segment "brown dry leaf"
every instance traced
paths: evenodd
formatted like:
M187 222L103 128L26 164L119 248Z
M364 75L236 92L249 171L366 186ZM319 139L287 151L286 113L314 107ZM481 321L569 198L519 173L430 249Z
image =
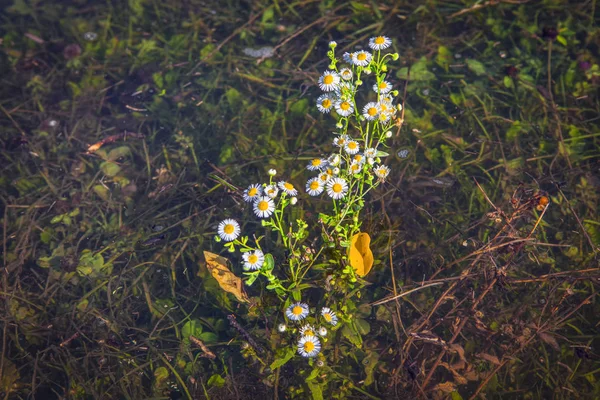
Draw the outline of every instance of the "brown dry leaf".
M369 246L370 244L370 236L366 233L362 232L352 236L351 243L349 250L349 262L359 277L364 277L371 269L374 261L372 252Z
M550 334L543 332L539 332L538 335L542 341L543 340L546 343L553 347L555 350L559 351L560 347L554 336Z
M242 280L231 272L227 266L228 261L226 258L210 252L204 251L207 267L211 274L218 282L221 288L226 291L233 294L240 302L249 302L249 299L243 289Z
M478 356L479 357L493 364L497 365L501 365L501 363L498 357L489 354L483 353L479 353Z
M466 363L467 363L467 361L465 357L465 352L464 348L460 345L456 343L454 343L449 346L451 351L454 352L458 353L460 359Z
M447 394L454 392L456 389L456 385L452 382L448 381L448 382L441 383L435 386L435 389L439 390Z

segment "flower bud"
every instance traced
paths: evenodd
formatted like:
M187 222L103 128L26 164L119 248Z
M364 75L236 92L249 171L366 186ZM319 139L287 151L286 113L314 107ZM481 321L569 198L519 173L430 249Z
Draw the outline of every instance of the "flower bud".
M391 131L387 131L385 135L387 137L385 138L390 138L392 137L392 133Z
M337 167L333 169L333 173L334 175L338 175L340 173L340 169Z
M277 173L278 172L274 169L270 169L269 168L268 173L271 176L275 176Z
M386 64L382 65L381 70L383 72L387 72L388 69Z
M392 55L392 59L395 61L396 61L400 58L399 57L398 53L393 53Z
M286 324L282 323L280 324L279 324L277 328L280 333L286 332L287 328Z
M291 198L290 201L291 205L296 205L298 201L297 196L296 198L295 196Z
M330 41L329 43L329 47L333 49L337 46L337 43L334 41Z

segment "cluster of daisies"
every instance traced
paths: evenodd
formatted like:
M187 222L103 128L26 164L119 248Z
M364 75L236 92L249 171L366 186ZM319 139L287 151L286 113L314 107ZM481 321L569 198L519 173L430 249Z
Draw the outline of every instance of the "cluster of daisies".
M321 75L318 81L319 86L324 93L317 100L317 107L323 114L335 110L339 118L337 128L342 130L342 134L337 132L332 144L340 150L327 158L312 159L306 168L311 171L318 171L319 175L308 180L306 190L309 195L317 196L326 191L329 196L335 200L344 199L349 189L349 179L366 170L372 169L372 173L381 181L386 179L390 171L386 165L374 165L379 162L377 146L386 138L392 137L390 129L397 112L401 110L401 105L394 106L394 98L398 93L389 81L385 80L386 58L397 59L397 54L382 55L381 50L391 47L391 40L385 36L379 36L369 39L369 46L373 52L362 50L342 55L346 65L338 70L334 50L336 46L335 42L330 43L331 50L328 54L331 60L330 68ZM377 79L371 88L377 97L377 101L370 101L365 104L360 113L355 100L358 87L362 85L361 74L370 75L375 70ZM365 132L360 140L353 139L347 133L349 121L353 116L359 124L364 121L373 125L360 132ZM364 149L361 153L361 144ZM367 132L371 133L370 138Z
M298 353L304 357L311 358L317 356L321 350L321 339L327 336L328 330L324 325L317 328L309 323L303 323L309 315L309 306L305 303L299 302L291 305L286 309L285 314L287 319L295 323L301 324L299 330L300 337L297 342ZM335 313L329 308L325 307L321 309L320 316L323 321L332 326L336 326L338 322L338 318ZM279 332L284 332L288 329L286 324L280 324L278 328Z

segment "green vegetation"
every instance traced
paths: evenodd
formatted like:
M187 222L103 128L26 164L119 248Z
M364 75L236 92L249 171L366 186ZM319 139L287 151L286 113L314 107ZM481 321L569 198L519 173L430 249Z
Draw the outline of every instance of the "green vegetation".
M599 143L600 34L596 1L487 2L259 1L64 1L14 0L0 7L0 134L2 244L0 394L4 398L142 399L367 398L535 399L600 397L600 364L597 291L600 280ZM382 159L392 172L364 197L360 217L327 254L327 262L310 266L308 285L286 292L269 284L290 281L286 271L285 239L263 228L241 195L250 183L263 182L271 168L300 190L298 204L286 208L289 221L305 220L293 240L309 238L303 253L324 248L317 216L331 210L330 200L307 201L308 160L331 153L336 120L317 111L318 79L328 67L328 42L337 41L336 56L363 46L375 35L389 36L400 58L390 64L390 77L403 108ZM320 356L308 359L297 354L295 325L285 319L287 305L300 301L309 304L311 322L317 323L322 307L332 307L341 321L324 335ZM214 240L220 220L235 217L245 235L273 253L264 258L270 275L244 274L242 255L228 252ZM357 231L369 234L374 266L356 277L343 248ZM227 273L207 262L204 251L228 258ZM235 278L256 278L251 286L236 286Z

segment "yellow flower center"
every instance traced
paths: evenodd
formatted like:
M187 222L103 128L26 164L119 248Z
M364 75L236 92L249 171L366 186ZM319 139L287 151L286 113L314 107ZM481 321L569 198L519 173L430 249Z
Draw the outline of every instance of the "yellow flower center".
M323 317L324 318L326 322L331 322L332 318L330 314L324 314Z
M223 230L226 234L231 234L235 231L235 227L231 224L226 224Z
M365 53L358 53L356 56L357 60L361 61L365 61L367 57L367 54Z
M355 161L360 162L362 159L362 155L358 154L354 156L354 160L357 160Z
M347 102L345 101L340 104L340 109L344 110L345 111L349 110L350 108L350 104Z
M318 181L313 181L312 183L311 181L310 188L312 190L317 190L319 188L319 184Z
M294 306L292 310L292 314L297 316L302 314L303 312L303 308L300 306Z
M332 187L333 192L336 193L341 193L343 188L342 184L338 183L335 183Z
M381 36L375 38L374 43L378 45L382 45L385 44L385 38Z
M334 82L334 78L333 75L325 75L323 79L323 83L327 85L329 85L333 83Z
M352 150L356 149L357 145L356 142L349 142L347 146L348 146L348 148Z
M382 90L387 88L387 83L385 82L381 82L379 85L379 89L383 89Z
M248 262L251 264L255 264L258 260L258 256L255 254L253 254L248 257Z
M261 201L257 204L257 208L261 211L265 211L268 210L269 206L269 203L266 201Z
M306 341L304 344L304 349L307 353L311 353L315 348L315 344L311 341Z
M257 195L258 191L258 189L254 187L252 188L248 191L248 196L253 197Z
M312 330L308 329L304 331L304 335L307 336L315 336L315 334Z
M371 116L375 116L377 113L377 108L373 107L370 107L367 111L368 115Z
M284 186L287 190L291 191L294 190L294 186L291 184L287 182L285 184L284 182Z
M359 165L357 164L355 164L351 166L353 172L355 172L359 170Z
M324 99L321 104L323 108L327 108L326 109L331 107L332 103L330 99Z
M319 159L313 159L311 162L312 166L313 166L317 167L321 165L321 160Z

